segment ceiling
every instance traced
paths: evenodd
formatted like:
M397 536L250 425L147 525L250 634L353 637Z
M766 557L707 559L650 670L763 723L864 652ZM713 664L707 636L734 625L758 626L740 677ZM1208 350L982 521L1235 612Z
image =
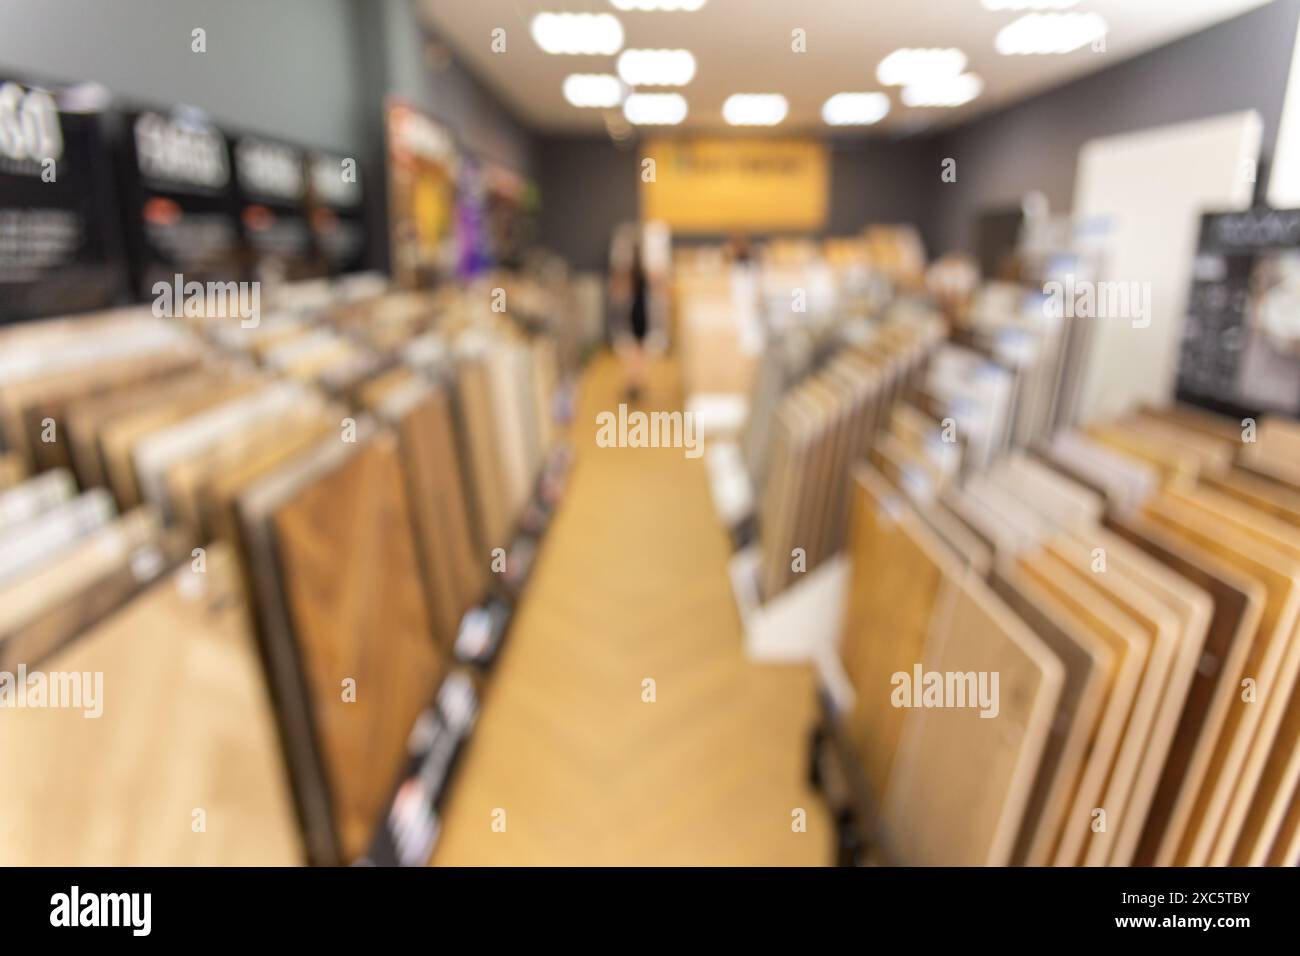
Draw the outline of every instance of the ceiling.
M683 129L723 130L722 103L735 92L780 92L789 100L789 114L777 130L832 130L821 122L821 105L832 93L886 89L893 103L889 116L871 130L901 133L958 122L1112 64L1267 3L1272 0L1080 0L1071 10L1100 13L1110 25L1104 53L1086 47L1064 55L1003 56L994 50L995 34L1022 13L988 11L979 0L709 0L696 12L624 12L607 0L417 0L434 30L529 126L551 132L591 132L605 130L607 110L574 108L561 94L563 79L571 73L615 73L615 56L543 54L528 31L536 12L607 12L617 16L625 31L624 48L687 48L697 58L697 75L682 91L690 106ZM984 93L968 105L954 108L906 108L897 87L881 88L874 75L882 57L900 47L959 47L969 56L968 68L984 79ZM791 36L796 27L806 31L806 53L792 52ZM492 52L493 29L505 28L506 52Z

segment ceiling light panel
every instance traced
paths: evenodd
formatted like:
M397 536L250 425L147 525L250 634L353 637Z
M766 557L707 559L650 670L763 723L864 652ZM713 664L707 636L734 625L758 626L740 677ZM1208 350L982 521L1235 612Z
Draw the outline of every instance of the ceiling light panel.
M542 50L549 54L588 55L613 55L623 47L624 37L622 25L616 17L607 13L556 13L544 12L536 15L531 22L531 32L535 41Z
M1010 55L1060 54L1072 52L1105 36L1108 28L1104 19L1096 13L1032 13L1021 17L1001 29L995 38L995 46L999 53Z
M691 12L699 10L707 0L611 0L613 6L623 11L682 11Z
M684 86L693 79L696 71L696 60L689 51L682 49L628 49L621 53L617 62L618 74L624 82L631 86Z
M901 98L907 107L955 107L963 105L975 99L982 92L983 82L976 74L966 73L955 77L925 81L905 86L902 91Z
M788 104L786 98L780 94L733 94L723 104L723 117L728 124L746 126L773 126L779 124L788 114Z
M961 50L954 48L902 48L886 56L879 64L877 70L877 80L884 85L903 85L940 80L959 76L966 67L967 57Z
M822 118L830 126L857 126L874 124L884 118L890 110L890 100L886 94L878 92L843 92L834 95L827 99L822 108Z
M618 106L622 102L625 92L625 86L617 77L609 74L572 74L563 81L563 93L566 100L573 106L583 108L609 108Z
M982 5L988 10L997 12L1008 11L1017 12L1027 10L1063 10L1077 5L1081 0L982 0Z
M684 97L677 93L633 93L628 95L623 105L624 116L632 125L677 125L685 119L688 111L687 103Z

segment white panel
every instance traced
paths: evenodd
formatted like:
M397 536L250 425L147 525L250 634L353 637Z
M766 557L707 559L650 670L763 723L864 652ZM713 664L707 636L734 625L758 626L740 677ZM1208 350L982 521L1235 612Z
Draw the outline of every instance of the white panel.
M1300 208L1300 30L1298 30L1292 57L1289 75L1269 179L1268 203L1275 208Z
M1101 238L1104 257L1100 277L1109 282L1139 283L1133 289L1149 289L1150 316L1092 318L1078 414L1085 421L1119 414L1138 402L1166 402L1172 394L1201 212L1247 209L1252 200L1262 129L1261 117L1253 110L1089 141L1081 148L1075 186L1073 211L1076 221Z

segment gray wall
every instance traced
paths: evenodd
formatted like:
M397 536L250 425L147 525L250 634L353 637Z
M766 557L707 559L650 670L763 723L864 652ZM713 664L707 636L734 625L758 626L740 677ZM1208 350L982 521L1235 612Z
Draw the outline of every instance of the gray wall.
M971 249L975 217L981 209L1012 204L1030 190L1043 190L1055 212L1070 209L1079 147L1089 139L1252 108L1260 112L1264 125L1263 155L1267 161L1275 142L1300 10L1300 0L1278 0L1274 3L1086 77L932 139L933 158L928 232L940 249ZM944 184L939 181L939 162L946 156L957 160L957 183Z
M361 144L357 125L362 104L355 79L359 66L353 35L352 0L223 0L219 3L196 0L3 0L0 4L0 68L51 80L95 80L131 100L165 104L183 102L205 109L218 120L249 131L278 135L322 147L350 152ZM191 53L191 30L201 26L207 31L207 53Z

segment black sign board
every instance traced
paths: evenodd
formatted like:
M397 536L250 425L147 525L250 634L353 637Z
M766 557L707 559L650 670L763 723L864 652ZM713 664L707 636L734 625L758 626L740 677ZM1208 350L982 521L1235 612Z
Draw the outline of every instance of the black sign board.
M1206 214L1202 220L1177 381L1178 398L1235 416L1255 416L1263 413L1300 414L1300 211L1258 208L1243 212Z
M143 110L125 113L120 133L123 212L131 255L134 285L138 297L151 298L155 282L173 283L178 273L187 281L238 281L246 272L234 190L234 174L227 137L199 111L179 106L171 111Z
M0 78L0 322L89 310L113 305L125 291L125 260L114 238L117 224L111 161L104 120L108 97L103 89L90 85L63 87L44 86Z
M364 269L366 264L366 236L362 184L356 159L322 151L308 153L309 217L318 257L326 274L335 275Z

